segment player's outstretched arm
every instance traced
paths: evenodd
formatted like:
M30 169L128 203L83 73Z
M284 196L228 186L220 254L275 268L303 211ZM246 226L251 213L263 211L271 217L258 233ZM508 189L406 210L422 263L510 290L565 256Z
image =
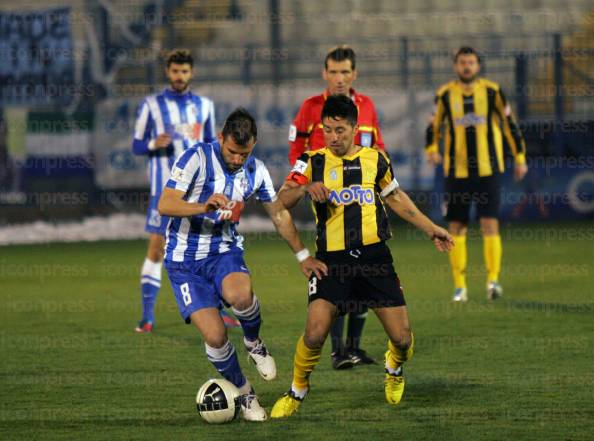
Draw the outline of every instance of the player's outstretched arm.
M426 216L420 211L406 193L398 188L396 188L384 198L389 207L400 217L415 226L422 231L432 240L439 251L450 251L454 245L453 237L444 229L435 224Z
M330 190L324 186L322 182L314 182L301 185L292 181L286 181L279 191L278 195L284 206L288 209L293 208L303 197L307 193L309 194L313 202L318 202L322 203L326 202L330 194Z
M296 183L291 181L285 181L278 193L278 197L284 206L288 209L292 208L304 197L305 193L305 186Z
M184 198L186 193L183 191L165 187L161 195L158 206L158 210L161 215L175 217L187 217L206 213L211 211L215 211L220 208L225 206L229 201L225 195L221 194L212 194L204 204L194 203L187 202Z
M278 233L287 243L296 256L300 264L302 272L308 277L313 273L320 279L323 275L327 275L327 268L324 263L311 257L307 248L303 245L291 216L289 212L279 198L274 201L263 203L264 208L271 219Z

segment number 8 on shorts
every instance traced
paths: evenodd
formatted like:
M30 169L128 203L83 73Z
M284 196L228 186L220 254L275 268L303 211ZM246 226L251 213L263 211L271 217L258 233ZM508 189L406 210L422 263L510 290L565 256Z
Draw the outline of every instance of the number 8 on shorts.
M185 283L179 286L182 294L182 298L185 306L191 305L192 301L189 285L188 283Z

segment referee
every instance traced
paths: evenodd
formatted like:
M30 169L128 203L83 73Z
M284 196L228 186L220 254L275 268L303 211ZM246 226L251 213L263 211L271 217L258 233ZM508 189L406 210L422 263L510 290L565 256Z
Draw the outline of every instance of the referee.
M454 238L456 245L449 254L455 287L453 302L466 302L468 297L465 273L467 262L466 237L471 205L475 203L483 237L484 255L487 272L487 298L492 300L501 296L503 291L499 281L502 253L502 248L498 218L500 199L501 176L504 170L503 136L507 142L515 161L514 178L518 181L524 178L527 171L525 155L525 142L499 84L478 76L481 62L479 54L473 47L461 47L454 56L454 69L459 79L439 87L435 100L435 110L427 130L426 154L430 163L436 165L443 162L445 181L445 196L446 218L449 223L449 230ZM443 157L439 148L442 124L444 128Z

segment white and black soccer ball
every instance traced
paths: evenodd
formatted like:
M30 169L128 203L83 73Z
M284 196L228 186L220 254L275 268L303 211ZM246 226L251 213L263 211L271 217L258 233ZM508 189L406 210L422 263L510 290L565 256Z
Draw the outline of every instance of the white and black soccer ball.
M236 386L224 379L210 379L202 385L198 392L196 397L197 409L202 418L207 422L213 424L220 424L232 421L238 416L241 408L240 393Z

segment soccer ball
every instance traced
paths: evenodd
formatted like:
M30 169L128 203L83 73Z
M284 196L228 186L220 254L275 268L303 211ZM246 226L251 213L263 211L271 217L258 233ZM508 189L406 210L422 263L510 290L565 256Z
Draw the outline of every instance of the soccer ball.
M222 424L233 420L238 416L241 408L240 395L239 391L236 386L224 379L210 379L202 385L198 392L196 397L197 409L201 417L207 422L213 424Z

